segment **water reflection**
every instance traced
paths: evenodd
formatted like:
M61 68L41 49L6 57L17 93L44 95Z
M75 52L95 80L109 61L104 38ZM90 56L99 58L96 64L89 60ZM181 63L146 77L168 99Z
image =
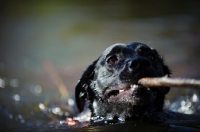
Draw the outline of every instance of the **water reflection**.
M192 99L193 102L199 102L199 100L197 94L193 94Z
M68 116L73 116L76 112L73 111L74 101L71 97L69 100L65 100L61 99L61 95L57 97L54 97L55 95L57 96L57 94L52 94L52 97L49 98L50 99L48 102L44 101L48 99L48 97L44 92L42 86L37 84L24 82L19 80L20 79L7 79L10 80L10 85L5 85L4 81L5 80L1 78L1 86L5 88L4 89L0 89L0 117L5 119L4 122L0 121L1 125L0 124L0 129L3 128L18 128L27 126L31 127L35 126L39 126L51 124L55 124L57 121L65 119ZM20 81L20 86L19 84Z
M34 84L30 85L29 89L30 91L31 92L36 95L38 95L42 93L42 87L39 85L32 85Z
M40 103L39 106L39 108L43 111L47 110L46 109L46 106L45 108L44 104Z
M193 90L189 90L187 94L174 98L171 102L171 104L169 100L166 100L165 102L165 106L170 110L176 112L187 114L194 114L199 112L200 103L198 97L199 99L199 93L198 95L197 91Z
M70 98L69 100L68 98L68 104L73 107L74 105L74 100Z
M19 80L17 79L11 79L10 82L10 86L14 88L20 87L19 86Z
M5 87L5 83L4 79L1 79L0 77L0 88L4 88Z
M13 96L13 100L18 101L20 101L20 96L18 94L14 94Z

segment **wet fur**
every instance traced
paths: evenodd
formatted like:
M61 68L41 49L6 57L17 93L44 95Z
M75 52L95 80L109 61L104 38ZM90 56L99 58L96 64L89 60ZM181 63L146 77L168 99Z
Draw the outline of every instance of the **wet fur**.
M169 87L154 88L147 90L148 89L141 86L134 89L129 87L133 84L137 84L138 80L143 77L156 77L169 76L170 72L169 68L165 65L163 60L156 50L151 48L144 44L136 42L133 42L129 44L116 44L109 47L101 54L99 58L92 63L84 72L81 77L75 89L76 105L81 113L84 109L86 101L89 103L89 109L91 110L92 116L91 121L111 120L115 120L115 119L124 121L128 119L140 117L148 114L160 112L162 111L165 96L169 91ZM109 63L109 59L113 56L117 58L117 63L115 64ZM125 87L128 90L119 94L117 91Z

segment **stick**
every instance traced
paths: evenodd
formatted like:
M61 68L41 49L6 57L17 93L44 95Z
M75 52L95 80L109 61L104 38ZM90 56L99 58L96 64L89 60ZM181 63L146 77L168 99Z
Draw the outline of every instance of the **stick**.
M162 77L158 78L143 78L138 81L138 83L146 87L164 87L162 86L167 87L199 87L200 89L200 80L190 79L173 78L171 78L165 77Z

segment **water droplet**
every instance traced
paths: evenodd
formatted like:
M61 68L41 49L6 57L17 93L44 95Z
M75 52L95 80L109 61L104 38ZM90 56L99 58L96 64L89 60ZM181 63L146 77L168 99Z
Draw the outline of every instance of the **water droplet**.
M74 106L74 100L70 98L69 100L68 98L68 103L70 106Z
M20 101L20 96L18 94L14 94L13 97L14 100L16 101Z
M45 108L44 104L40 103L39 106L40 109L42 110L46 109Z
M52 112L55 114L57 114L62 110L58 107L54 108L53 107Z
M20 119L24 118L22 116L22 115L19 114L18 117Z
M10 84L10 86L15 87L13 88L19 87L19 83L18 79L11 79Z
M25 123L25 120L23 119L22 118L21 123Z
M36 85L35 88L35 92L37 93L41 93L42 91L42 87L40 85Z
M67 112L65 112L65 116L69 116L69 113Z
M0 87L3 88L5 87L5 81L4 80L0 78Z
M198 102L199 101L198 98L197 94L193 94L192 99L193 102Z
M9 118L13 119L13 115L11 114L10 113Z

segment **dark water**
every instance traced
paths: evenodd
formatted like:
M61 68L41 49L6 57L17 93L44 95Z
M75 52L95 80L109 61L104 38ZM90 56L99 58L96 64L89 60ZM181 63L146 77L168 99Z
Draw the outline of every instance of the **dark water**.
M114 43L120 42L125 43L133 41L139 41L147 44L152 47L157 49L164 57L166 62L172 70L172 77L200 78L200 51L200 16L199 1L193 1L188 2L180 1L173 1L161 2L156 0L152 2L127 1L123 2L110 1L97 3L91 1L87 3L86 2L44 1L40 2L12 1L1 1L0 4L0 120L0 128L6 130L15 131L33 131L62 130L71 130L65 124L66 117L72 117L78 114L77 108L74 103L74 87L81 74L88 65L97 58L105 48ZM182 89L172 88L166 99L165 108L169 109L173 111L188 114L192 114L199 113L200 109L200 93L198 89ZM105 129L115 129L122 128L123 130L128 126L124 126L118 125L114 128L109 126ZM166 130L166 126L156 127L156 129ZM90 127L91 131L97 128Z

